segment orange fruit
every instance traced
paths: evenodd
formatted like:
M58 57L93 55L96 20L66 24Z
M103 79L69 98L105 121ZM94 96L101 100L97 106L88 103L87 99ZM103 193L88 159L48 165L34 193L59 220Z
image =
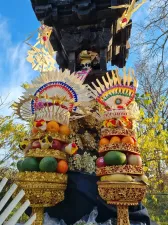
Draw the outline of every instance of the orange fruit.
M99 142L100 147L101 145L105 145L109 144L110 141L106 138L102 138Z
M38 132L38 129L35 127L32 128L32 133L35 134L39 133Z
M133 138L129 136L124 136L126 137L123 137L121 141L123 142L121 143L134 144L134 139Z
M67 136L70 135L70 131L69 127L65 125L61 125L59 131L60 133Z
M121 143L121 141L120 137L116 136L113 136L110 140L110 144Z
M66 161L64 160L60 160L58 163L57 168L57 172L60 173L64 173L65 174L68 170L68 165Z
M55 132L59 132L60 126L59 128L59 124L55 121L51 121L47 123L47 131L55 133Z

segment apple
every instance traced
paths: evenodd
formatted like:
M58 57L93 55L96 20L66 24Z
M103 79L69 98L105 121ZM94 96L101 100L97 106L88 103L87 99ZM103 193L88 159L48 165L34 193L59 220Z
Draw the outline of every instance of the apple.
M35 149L37 148L41 148L41 145L39 141L37 140L32 143L32 148Z
M62 150L62 143L59 141L55 139L54 139L52 143L52 147L50 148L58 150Z
M65 151L65 147L67 146L67 143L62 143L62 145L61 150L64 151Z
M96 161L96 165L98 168L101 167L105 167L106 165L104 161L104 157L99 157Z
M133 165L142 166L142 160L140 156L138 155L130 154L129 156L128 154L127 162L128 160L128 164Z

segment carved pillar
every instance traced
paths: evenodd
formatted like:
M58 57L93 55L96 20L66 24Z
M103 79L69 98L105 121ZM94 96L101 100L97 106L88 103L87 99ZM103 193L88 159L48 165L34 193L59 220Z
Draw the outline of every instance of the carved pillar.
M32 213L35 214L36 214L36 219L34 223L32 224L35 225L43 225L44 212L44 208L42 207L32 207Z
M117 208L117 225L130 225L129 219L128 206L126 205L118 205Z
M100 49L100 70L105 71L106 71L107 67L107 64L106 66L107 63L107 59L106 61L107 57L107 49Z
M71 72L71 73L75 71L76 65L76 61L75 52L70 52L68 55L69 62L68 67L68 68Z

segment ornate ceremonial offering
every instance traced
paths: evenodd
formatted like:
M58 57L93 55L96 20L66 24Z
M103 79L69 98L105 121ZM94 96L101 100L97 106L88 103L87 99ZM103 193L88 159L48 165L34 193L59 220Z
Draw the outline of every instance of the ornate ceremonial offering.
M132 21L130 21L132 16L146 1L147 0L142 0L140 3L135 0L132 0L131 4L125 4L116 6L112 6L109 8L113 9L117 9L126 8L126 9L122 15L117 21L117 31L121 29L123 29Z
M109 204L117 205L117 211L118 215L117 222L118 225L130 225L129 221L128 206L136 205L145 197L147 178L144 174L142 165L142 161L137 143L135 121L138 117L138 108L134 100L137 87L137 82L133 70L129 70L128 75L124 69L123 77L119 76L118 71L116 70L108 73L102 78L102 82L96 79L97 83L92 83L93 87L92 91L94 94L97 101L100 105L98 113L99 118L102 122L102 126L98 152L100 157L98 158L96 163L97 167L96 174L100 177L100 181L98 183L98 190L101 197L103 199Z
M27 61L32 64L32 69L42 72L53 71L55 68L55 59L53 58L54 54L54 51L50 42L50 37L52 32L52 28L45 25L40 25L42 26L38 29L38 33L37 42L33 46L29 43L27 41L32 38L33 34L29 37L28 37L25 43L29 45L32 48L28 51L27 56Z
M127 74L125 68L121 77L117 69L107 73L109 66L125 67L130 47L129 42L132 26L132 16L145 1L130 0L114 1L108 0L104 1L92 0L79 1L53 0L30 0L35 14L41 25L25 42L29 48L26 59L33 69L41 74L31 82L26 82L21 86L25 89L23 94L13 106L16 115L27 123L29 134L22 139L19 146L24 156L17 163L18 172L15 178L15 182L18 187L14 197L19 193L21 188L25 193L22 202L29 200L32 211L28 209L26 213L36 219L33 225L49 225L50 221L44 221L44 209L46 218L53 218L53 223L70 225L75 224L112 224L116 222L116 210L114 206L117 206L117 225L129 225L133 222L143 222L147 225L148 214L145 218L141 201L145 195L148 179L144 173L136 133L139 110L135 100L138 83L131 68ZM37 34L36 44L32 45L30 41L35 34ZM135 214L131 216L132 207ZM88 222L84 223L87 217Z
M64 72L56 70L57 71L43 73L30 84L25 85L26 90L18 103L13 104L15 111L19 118L32 122L30 135L20 142L20 149L24 151L25 158L17 163L19 172L15 178L16 182L25 192L25 197L29 199L34 212L37 214L36 225L43 225L43 213L44 207L48 207L53 206L60 202L64 199L64 193L67 183L68 157L74 155L78 150L77 143L69 141L72 131L69 126L69 121L80 118L86 115L87 107L84 107L85 103L91 100L91 95L86 86L75 74L71 74L67 71Z

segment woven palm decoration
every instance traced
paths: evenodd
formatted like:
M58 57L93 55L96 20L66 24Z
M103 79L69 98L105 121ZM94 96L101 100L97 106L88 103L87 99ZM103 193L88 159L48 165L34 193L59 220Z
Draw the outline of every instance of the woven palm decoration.
M122 15L117 21L117 25L118 29L124 29L128 24L130 20L133 15L146 1L147 0L142 0L141 2L137 2L137 0L131 0L133 1L129 4L125 4L116 6L112 6L108 8L115 9L126 8L126 9Z
M24 42L29 45L31 49L27 52L27 61L32 64L32 69L36 70L41 72L52 71L55 69L55 59L53 58L54 54L54 51L50 42L50 36L52 32L52 28L45 25L42 25L38 30L38 35L37 42L33 46L29 43L27 41L32 38L32 35Z
M42 74L40 76L33 80L31 84L25 84L24 87L26 90L18 103L15 102L13 106L15 110L15 112L21 119L25 120L29 120L33 117L37 120L44 119L47 121L51 120L55 120L62 124L68 124L70 118L72 119L82 117L86 114L87 107L84 106L93 98L93 94L89 91L87 85L83 85L83 81L81 81L76 74L72 74L67 70L63 72L57 70L53 72L40 73Z
M102 81L96 79L96 83L92 82L92 87L90 87L90 89L94 95L94 96L98 103L102 106L101 109L103 108L103 115L105 116L109 115L109 117L112 112L114 116L120 114L124 115L128 115L129 107L131 107L130 113L133 112L134 114L137 109L136 105L134 104L133 103L138 83L134 75L134 71L130 68L127 75L125 69L123 69L123 76L119 76L118 71L119 70L116 70L106 73L106 75L102 77Z

